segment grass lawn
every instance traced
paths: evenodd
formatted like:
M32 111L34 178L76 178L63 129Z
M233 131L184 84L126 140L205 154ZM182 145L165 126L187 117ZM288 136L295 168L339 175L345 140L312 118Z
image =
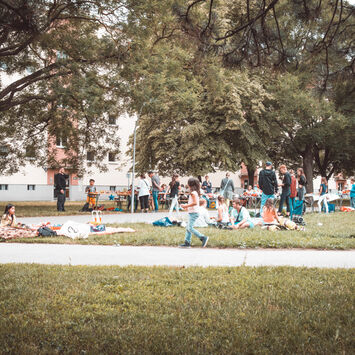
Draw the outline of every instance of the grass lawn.
M354 338L355 270L310 269L285 267L279 268L204 268L90 267L23 265L0 265L0 353L31 354L65 353L80 354L90 353L95 354L144 354L153 353L190 354L194 353L213 354L351 354L354 349Z
M207 247L230 248L305 248L328 249L355 249L355 217L354 213L347 213L339 212L327 215L323 214L306 214L305 217L307 224L305 232L293 231L280 231L274 232L263 230L258 227L251 230L233 231L211 228L200 228L210 239ZM29 239L23 239L11 240L7 242L46 243L87 244L114 245L118 243L122 245L155 245L176 246L184 241L185 228L173 227L157 227L147 224L121 224L113 226L131 227L135 229L137 233L124 233L102 236L91 236L87 239L80 239L74 240L64 237L44 237ZM192 241L193 245L200 246L200 241L193 236Z
M29 217L50 216L54 216L92 214L89 212L78 212L82 208L86 201L66 201L65 206L65 212L58 212L57 209L56 201L53 202L49 201L19 201L14 202L0 202L0 210L1 216L6 207L7 203L15 204L16 210L16 217ZM99 204L103 204L107 208L116 207L113 201L99 201ZM124 211L125 213L126 207L125 202L123 202ZM104 211L104 213L120 213L116 212ZM140 208L137 209L140 211Z

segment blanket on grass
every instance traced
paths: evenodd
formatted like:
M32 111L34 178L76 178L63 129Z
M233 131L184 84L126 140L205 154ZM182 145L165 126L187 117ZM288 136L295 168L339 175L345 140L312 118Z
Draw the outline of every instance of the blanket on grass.
M6 226L2 226L4 227L0 227L0 239L5 240L15 239L20 238L33 238L38 236L37 230L26 229L22 228L18 228Z

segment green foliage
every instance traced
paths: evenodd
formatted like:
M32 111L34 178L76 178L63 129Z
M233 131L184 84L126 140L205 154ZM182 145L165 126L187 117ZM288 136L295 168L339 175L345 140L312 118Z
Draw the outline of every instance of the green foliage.
M0 265L0 328L0 341L3 353L100 353L104 354L163 353L169 354L206 353L228 354L233 353L327 353L336 354L351 353L353 349L354 270L309 269L284 267L280 268L174 268L54 266L22 265Z

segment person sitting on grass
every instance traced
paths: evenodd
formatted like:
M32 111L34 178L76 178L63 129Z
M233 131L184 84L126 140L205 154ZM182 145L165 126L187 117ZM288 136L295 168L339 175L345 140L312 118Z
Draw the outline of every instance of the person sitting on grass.
M198 209L199 216L194 225L196 227L207 227L213 223L210 218L207 208L207 202L205 199L201 198L199 201L199 211Z
M15 206L11 204L8 204L5 208L4 214L2 217L1 221L1 225L2 227L6 226L13 227L18 227L19 225L17 222L15 214Z
M277 213L277 209L274 207L274 203L273 199L269 198L270 199L267 199L263 208L262 216L263 220L263 225L279 223L279 218Z
M249 212L246 208L242 206L242 201L238 198L233 200L232 204L233 208L231 214L233 222L234 222L232 226L233 229L237 229L254 228L254 224L251 219L250 216Z
M218 201L218 211L217 218L216 220L217 224L223 224L227 225L230 221L229 215L228 212L228 208L226 204L225 203L225 199L223 195L219 195L217 199Z

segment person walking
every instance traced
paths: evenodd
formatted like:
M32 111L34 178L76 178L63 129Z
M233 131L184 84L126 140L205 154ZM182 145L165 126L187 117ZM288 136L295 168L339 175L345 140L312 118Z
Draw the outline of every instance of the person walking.
M232 179L230 179L230 174L228 171L226 174L226 177L222 179L220 188L221 190L221 194L224 198L227 206L229 210L230 203L230 199L231 201L233 199L234 189L234 184Z
M280 216L281 214L283 209L283 205L286 201L287 210L287 214L289 217L291 210L290 206L291 182L291 176L287 169L286 165L281 165L279 169L281 174L283 175L283 179L281 184L279 185L283 188L281 193L279 207L278 212Z
M264 169L260 171L259 176L258 183L260 188L262 192L261 196L260 215L262 214L263 208L267 199L275 199L275 195L278 191L278 184L275 172L273 169L273 167L272 163L268 161L265 165Z
M145 213L147 213L148 212L149 204L148 205L149 200L150 190L149 192L150 187L148 182L145 177L145 174L141 174L140 176L140 180L137 188L139 192L138 195L141 207L141 211Z
M150 171L149 170L148 175L151 179L152 187L152 194L154 206L154 211L157 212L158 212L159 206L158 200L159 192L163 190L162 189L160 185L160 179L158 175L153 173L154 172Z
M321 205L323 201L325 207L326 213L329 213L327 200L328 188L328 184L326 176L321 178L321 183L319 191L320 195L318 202L319 213L321 213L322 207Z
M199 206L200 188L200 183L198 179L194 178L191 178L188 180L189 194L188 204L182 204L181 207L186 210L187 210L188 214L188 222L186 228L185 239L184 243L179 246L182 247L191 247L191 237L193 233L198 239L199 238L202 243L202 247L206 246L209 238L200 233L198 230L194 229L194 225L199 215L198 210Z
M65 206L66 194L66 181L69 177L69 175L65 174L65 172L64 168L60 168L59 171L54 177L55 192L57 197L57 211L63 212L65 211L64 204Z
M165 200L167 195L170 191L170 195L171 203L169 211L169 218L172 217L173 210L176 209L178 216L181 217L180 214L180 206L178 201L179 193L181 189L179 178L178 174L173 174L172 179L166 192L164 196Z

